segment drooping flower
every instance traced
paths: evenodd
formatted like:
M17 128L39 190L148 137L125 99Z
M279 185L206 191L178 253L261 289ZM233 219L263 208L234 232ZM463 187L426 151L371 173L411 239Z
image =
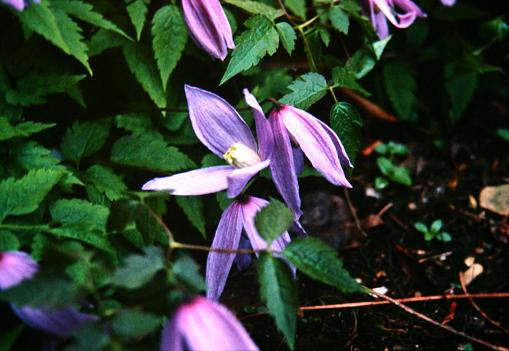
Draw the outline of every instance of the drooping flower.
M255 226L255 218L257 213L269 203L265 200L254 197L246 197L248 198L236 200L226 208L221 217L211 247L229 250L238 250L243 228L253 250L262 250L267 249L267 243L260 236ZM213 300L218 300L222 293L229 273L236 256L232 253L215 252L211 251L208 255L206 269L207 297ZM285 231L281 236L272 242L271 249L275 251L282 251L290 241L290 235Z
M177 174L169 177L155 178L141 186L143 190L168 190L174 195L202 195L221 191L227 189L227 195L232 198L240 194L251 178L270 164L269 158L271 154L273 138L270 126L255 98L246 89L244 92L247 103L252 107L258 138L258 146L248 126L234 108L222 98L208 91L186 85L185 89L189 110L189 114L194 131L200 141L218 156L226 160L229 165L210 167Z
M1 2L5 4L10 6L18 11L22 11L25 7L30 5L32 3L36 3L36 4L40 3L40 0L1 0Z
M16 315L28 325L33 328L41 330L47 333L62 337L68 337L72 332L80 327L87 322L97 320L97 317L93 315L80 312L74 306L67 306L63 308L55 309L50 309L43 307L34 308L29 306L23 306L19 307L12 304L12 308Z
M272 176L276 187L287 204L292 209L297 220L302 215L297 176L297 167L303 161L295 160L296 152L292 145L292 143L300 149L310 161L314 168L318 171L332 184L351 188L342 168L342 164L346 166L352 166L344 147L340 140L334 131L324 123L307 112L289 105L281 105L279 109L272 111L269 118L269 122L272 127L274 136L274 147L270 164Z
M396 28L407 28L414 22L417 17L426 17L426 15L412 0L365 0L368 2L370 19L380 39L385 39L389 34L387 22L388 19ZM442 0L447 1L451 0Z
M456 0L441 0L442 5L452 7L450 6L454 6L456 2Z
M8 251L6 252L0 252L0 290L8 289L18 284L24 280L32 278L38 269L37 263L33 260L31 256L23 252L17 251Z
M242 325L228 309L221 305L215 302L202 297L195 297L192 301L179 306L169 323L164 327L161 343L160 351L182 351L186 350L193 351L213 350L230 351L237 351L241 350L246 351L258 350L258 348Z
M229 48L234 50L235 46L233 39L232 31L227 18L219 0L182 0L182 5L184 14L184 18L192 38L196 43L199 46L211 56L221 60L225 59Z

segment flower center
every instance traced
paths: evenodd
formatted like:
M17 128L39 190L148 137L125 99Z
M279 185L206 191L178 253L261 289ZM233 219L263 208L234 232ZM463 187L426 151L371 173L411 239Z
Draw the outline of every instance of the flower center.
M223 156L226 161L231 165L238 168L242 168L252 166L256 164L261 162L259 155L255 151L241 143L233 143L227 151Z

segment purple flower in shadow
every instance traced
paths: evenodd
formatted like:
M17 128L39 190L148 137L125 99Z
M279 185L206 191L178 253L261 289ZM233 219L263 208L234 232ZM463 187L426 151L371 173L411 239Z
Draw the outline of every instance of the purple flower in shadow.
M38 270L38 266L31 256L23 252L17 251L9 251L5 252L0 252L0 290L8 289L18 284L24 280L32 278Z
M211 350L232 351L247 351L258 350L258 348L242 325L228 309L221 305L215 302L202 297L195 297L192 301L179 306L174 315L164 329L161 342L161 351L182 351L186 350L193 351Z
M232 31L226 16L219 0L182 0L182 5L184 14L184 18L192 38L196 43L199 46L211 56L218 59L223 60L226 58L228 49L234 49L235 45L233 40Z
M255 250L262 250L267 249L267 243L260 236L255 226L255 219L257 212L267 205L269 201L254 197L246 197L248 198L236 200L226 208L221 217L211 247L220 249L235 250L239 248L243 228L251 247ZM220 298L233 263L237 255L233 253L211 252L208 254L206 269L207 297L213 300L217 300ZM290 241L290 235L285 231L281 236L272 242L271 249L275 251L282 251Z
M155 178L141 186L143 190L168 190L174 195L202 195L221 191L227 189L228 197L233 198L240 194L251 178L270 164L269 158L272 151L273 136L269 125L260 106L254 97L246 89L244 92L247 103L252 107L258 138L258 146L248 126L234 108L222 98L208 91L186 85L185 90L188 103L189 113L194 131L200 141L218 156L225 159L229 165L210 167L177 174L169 177Z
M380 39L385 39L389 34L387 22L388 19L396 28L407 28L414 22L417 17L426 17L426 15L412 0L364 0L368 2L370 19ZM447 2L449 0L442 0Z
M22 11L25 7L30 5L32 3L36 3L36 4L40 3L40 0L1 0L1 2L12 7L13 8L18 11Z
M287 105L281 105L280 108L271 112L269 120L274 136L274 147L270 164L272 176L277 189L289 207L293 210L296 220L302 215L297 175L302 165L302 151L310 161L314 168L318 171L332 184L351 188L342 168L342 164L346 166L352 166L344 147L335 132L323 122L303 110ZM292 147L292 142L297 148Z
M450 6L454 6L456 2L456 0L441 0L442 5L452 7Z

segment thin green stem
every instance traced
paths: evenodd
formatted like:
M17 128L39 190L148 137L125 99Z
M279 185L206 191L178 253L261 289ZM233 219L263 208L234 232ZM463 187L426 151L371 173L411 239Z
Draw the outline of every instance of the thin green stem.
M277 253L279 252L266 249L257 250L247 249L232 249L214 248L206 246L200 245L189 244L172 241L169 246L173 249L186 249L198 251L202 251L222 253L229 254L253 254L261 252L268 252Z
M42 231L49 230L51 226L47 225L28 225L8 224L0 224L0 229L3 229L17 231Z
M335 94L333 88L335 87L331 86L328 86L328 89L332 96L336 104L338 101L338 100Z

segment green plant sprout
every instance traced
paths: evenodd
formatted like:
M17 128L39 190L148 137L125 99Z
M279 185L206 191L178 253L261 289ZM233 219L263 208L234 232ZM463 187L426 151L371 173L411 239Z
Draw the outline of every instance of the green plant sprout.
M426 241L430 241L434 239L444 242L448 242L452 240L452 238L450 234L446 232L441 230L443 225L443 220L435 220L431 225L429 229L424 223L420 222L415 223L414 226L416 230L424 234L424 238Z
M380 176L375 179L375 187L377 190L381 190L387 187L390 183L390 181L407 186L412 186L412 180L410 174L410 170L406 167L395 165L395 157L408 154L409 152L405 145L390 141L387 143L383 143L377 146L375 150L378 154L382 155L377 158L377 164L380 171L385 177Z

